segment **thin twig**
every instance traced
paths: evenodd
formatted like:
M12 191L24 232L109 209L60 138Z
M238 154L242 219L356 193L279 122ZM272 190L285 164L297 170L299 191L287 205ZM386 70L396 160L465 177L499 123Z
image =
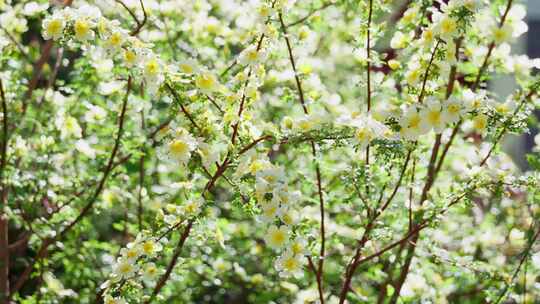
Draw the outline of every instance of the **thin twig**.
M49 246L59 240L87 215L89 213L104 187L106 181L112 170L115 158L119 148L123 132L126 111L128 99L131 89L131 75L128 80L127 90L123 102L118 124L118 131L116 139L106 167L103 172L103 174L97 187L94 193L75 219L66 226L58 233L53 237L44 240L32 262L28 265L19 277L15 284L13 289L10 294L9 299L21 288L28 279L37 262L46 256Z
M286 25L287 28L289 28L303 23L308 19L317 13L335 4L336 3L331 2L328 2L317 8L313 10L305 16L297 20Z
M310 141L312 154L315 161L315 165L317 189L319 201L320 217L320 225L321 243L317 273L317 282L319 293L319 299L321 304L325 304L325 300L323 290L323 271L325 255L326 243L325 220L325 212L320 167L316 158L317 156L315 141ZM286 44L290 63L293 69L295 77L296 86L301 104L305 115L308 115L309 113L305 99L302 86L296 66L291 44L287 31L287 29L281 11L278 15Z

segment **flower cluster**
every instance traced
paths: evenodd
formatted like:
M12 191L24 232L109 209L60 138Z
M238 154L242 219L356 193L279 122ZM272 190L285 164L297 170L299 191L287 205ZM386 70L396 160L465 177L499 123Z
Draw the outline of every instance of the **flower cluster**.
M143 281L151 285L155 284L157 279L160 274L160 270L155 263L151 262L161 252L163 247L159 239L152 237L144 237L139 234L134 241L127 244L126 247L120 250L119 256L114 263L112 272L109 280L102 284L102 288L108 288L116 283L123 282L128 280L135 281ZM108 292L104 298L106 303L126 303L121 297L114 297Z
M298 277L303 276L303 268L305 255L307 254L307 242L303 237L297 234L293 236L293 229L301 220L299 212L295 208L300 198L300 193L290 190L287 184L284 168L276 165L271 164L268 160L254 152L242 158L242 165L237 168L236 175L240 177L249 175L255 178L255 184L254 195L258 203L260 209L260 213L259 217L260 221L268 225L265 235L265 241L267 246L277 251L281 251L282 255L276 260L276 269L284 276L293 276Z
M149 47L149 46L136 37L129 35L129 32L122 28L118 21L112 21L102 16L101 11L96 6L84 5L77 9L73 9L69 7L56 11L50 16L43 21L43 38L57 40L69 43L78 43L85 47L93 48L98 47L110 58L113 59L124 68L135 74L140 75L144 79L149 92L154 93L159 89L165 79L166 67L161 60ZM99 44L95 45L95 39Z

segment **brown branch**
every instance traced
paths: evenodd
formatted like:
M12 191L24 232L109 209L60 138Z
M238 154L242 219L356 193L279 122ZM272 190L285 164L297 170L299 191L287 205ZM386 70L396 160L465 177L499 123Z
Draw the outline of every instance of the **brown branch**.
M29 82L27 92L26 90L25 96L23 100L22 111L23 115L25 115L28 104L31 100L34 91L37 87L40 78L42 73L43 68L45 64L49 59L51 50L53 46L53 40L48 40L44 45L43 49L42 49L40 58L35 62L33 70L33 75Z
M160 278L153 291L151 297L144 303L149 303L158 295L161 290L166 284L174 268L181 253L183 247L191 231L195 219L190 219L188 223L183 232L180 238L174 253L170 261L167 266L166 271ZM202 195L206 192L210 190L213 186L218 178L222 176L225 172L227 168L228 162L228 156L223 164L224 165L219 166L217 171L207 183L203 190ZM158 240L162 238L169 233L175 229L181 224L177 224L170 228L163 234L159 238Z
M47 82L46 86L44 87L44 91L46 91L51 87L53 86L56 80L58 73L59 70L61 66L62 61L64 54L64 50L62 47L57 49L56 55L56 59L52 73ZM40 99L39 104L38 102L38 107L42 104L44 99L45 99L46 94L43 94Z
M209 95L205 95L210 102L216 107L221 114L224 114L225 113L223 109L218 105L220 104L217 104L216 100Z
M383 206L378 210L376 210L374 214L369 221L367 225L363 235L357 246L354 257L352 258L347 267L344 277L344 282L340 294L339 303L342 304L344 303L348 292L350 289L350 284L356 270L359 265L358 261L360 260L361 256L361 252L365 245L369 239L371 232L375 226L375 223L377 219L385 210L393 199L402 182L404 176L410 160L412 152L412 148L408 153L397 182L391 195Z
M25 51L23 48L23 47L7 29L3 28L2 28L5 33L12 42L16 45L19 50L19 51L27 61L31 62L31 58L30 57Z
M144 26L147 21L147 15L143 2L143 0L139 0L141 8L143 12L143 20L139 22L137 22L138 25L136 29L135 29L129 34L132 36L136 36L141 30Z
M3 115L2 120L2 140L0 164L0 183L1 187L0 196L0 302L8 303L7 298L10 292L9 279L9 263L10 259L8 233L9 225L8 227L9 222L4 210L6 206L7 192L6 182L4 181L7 158L8 134L8 117L7 102L1 78L0 80L0 96L2 107L2 111Z
M179 257L181 253L183 247L187 238L188 237L194 222L195 221L190 219L182 234L179 240L172 257L171 260L167 266L165 273L160 277L158 281L151 294L150 298L143 303L149 303L159 294L161 290L165 285L177 263Z
M433 64L435 57L437 51L440 44L440 40L438 40L431 54L430 60L426 69L426 71L424 74L423 81L420 94L418 100L419 103L422 104L425 93L425 89L429 75L430 69Z
M472 87L473 92L474 91L478 88L481 78L481 77L488 65L489 59L495 46L495 42L491 42L488 48L488 52L479 71L474 83ZM499 29L503 26L505 22L512 5L513 1L514 0L508 0L507 5L502 17L499 23Z
M250 78L254 69L250 68L247 77L246 82L245 80L243 91L239 108L237 115L238 116L238 120L233 126L233 133L231 139L232 144L234 145L235 143L236 137L237 139L239 125L244 108L246 97L246 89L249 83ZM265 37L264 32L260 37L257 44L256 51L259 52L262 47L262 44Z
M31 273L33 270L36 263L47 255L48 247L60 239L78 223L89 213L104 187L106 181L113 168L115 158L119 148L123 132L126 111L127 107L128 97L131 90L131 75L128 80L127 90L123 102L118 124L118 131L114 146L109 158L106 168L104 169L102 177L93 195L76 218L57 234L54 237L45 239L39 249L38 252L33 260L25 269L16 282L9 296L9 300L21 288L29 278Z
M131 89L132 83L132 79L129 75L126 93L124 98L120 115L118 123L118 129L117 136L114 143L113 149L110 155L107 166L104 171L101 179L99 184L92 197L88 203L83 209L80 213L78 217L61 231L59 235L61 237L66 233L84 217L88 213L99 196L104 187L106 181L112 169L116 155L120 146L124 128L125 115L127 108L128 99Z
M167 83L166 82L166 87L176 100L185 116L188 118L193 125L195 127L200 131L198 132L202 132L202 130L198 124L195 121L191 115L180 101L180 98L175 90ZM159 132L160 128L159 128L152 134ZM168 123L163 126L164 128Z
M221 73L220 73L219 77L220 79L224 77L231 69L237 65L238 61L236 58L235 58L233 62Z
M308 19L320 11L321 11L335 4L336 3L331 2L328 2L317 8L313 10L305 16L297 20L286 25L287 28L293 27L295 26L303 23Z
M143 150L143 155L140 157L139 162L139 181L138 198L137 196L138 204L137 215L139 231L142 231L143 226L142 223L143 212L142 195L142 190L144 186L145 168L144 164L145 160L144 152Z
M540 226L537 231L529 243L528 246L524 252L522 258L521 258L519 263L510 280L510 283L506 282L504 287L496 301L494 303L498 304L503 299L512 283L516 278L520 271L522 266L529 256L531 250L534 244L540 236Z
M315 165L317 189L319 199L321 244L319 260L317 272L317 282L319 293L319 299L321 304L325 303L323 291L323 271L325 255L325 244L326 240L325 225L325 217L324 202L320 169L319 164L316 159L317 153L315 142L310 140L312 155L315 159ZM281 11L278 15L286 44L290 63L293 69L295 77L296 86L301 104L305 115L309 114L305 100L302 85L298 74L290 40L287 32L287 28L283 19Z
M116 2L122 6L125 10L127 10L130 15L134 20L137 25L135 29L134 28L130 34L131 36L135 36L140 32L142 28L145 24L147 20L147 14L142 0L140 0L140 4L143 11L144 16L142 21L140 21L136 15L123 1L119 0L115 0L115 3Z
M322 278L318 273L317 269L314 264L312 259L311 256L307 256L308 262L309 267L314 274L317 282L317 286L319 295L323 295L323 293L324 293L322 288L323 284L322 282Z
M367 45L366 49L367 55L367 68L366 72L367 76L367 108L369 113L371 109L371 53L371 26L373 10L373 0L369 0L369 6L368 17L366 45ZM369 158L369 153L368 151L368 153L367 152ZM369 160L370 159L368 158L366 159ZM368 165L369 165L369 161L368 161Z
M27 231L28 232L24 232L22 237L21 237L16 241L10 244L9 245L8 247L10 252L12 252L18 250L22 247L26 246L30 237L32 234L31 233Z
M437 163L438 154L441 147L442 134L437 134L433 145L427 172L426 179L420 198L419 203L421 206L427 198L429 192L435 181L442 164L443 159L446 155L447 149L443 147L445 151L441 157L440 164ZM406 256L405 263L401 269L398 279L394 287L396 292L392 296L390 303L394 303L398 300L401 289L408 274L418 239L419 239L419 233L412 238ZM457 66L453 64L450 71L445 95L448 99L453 92ZM422 103L427 74L431 65L435 54L440 42L439 40L432 54L431 60L426 72L424 83L422 87L422 91L419 97L419 102ZM412 218L412 213L411 206L409 206L409 231L413 230L414 224ZM458 38L456 45L456 60L459 60L459 49L461 44L462 38ZM409 195L412 197L412 190Z
M245 153L252 148L262 141L271 140L274 138L274 137L270 135L265 135L267 136L263 136L255 140L251 143L246 146L239 151L238 154L241 155Z

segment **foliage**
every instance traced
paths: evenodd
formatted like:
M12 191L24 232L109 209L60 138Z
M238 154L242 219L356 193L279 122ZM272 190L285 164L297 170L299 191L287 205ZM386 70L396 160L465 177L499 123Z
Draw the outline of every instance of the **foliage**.
M520 170L499 146L507 134L522 134L539 127L533 113L538 106L539 79L534 75L540 61L512 53L511 43L527 30L524 5L511 0L387 1L198 0L194 1L117 0L33 1L0 0L0 78L2 123L0 243L0 292L3 302L32 303L499 303L510 298L531 304L540 297L540 254L537 242L540 232L540 136L527 158L530 170ZM517 89L509 96L499 96L487 83L496 75L512 75Z

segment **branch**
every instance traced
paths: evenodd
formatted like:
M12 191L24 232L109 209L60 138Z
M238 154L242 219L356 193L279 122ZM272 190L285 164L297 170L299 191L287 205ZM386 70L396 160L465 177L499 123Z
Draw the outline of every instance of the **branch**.
M335 4L336 3L330 2L328 2L317 8L311 11L310 13L303 17L297 20L286 25L287 28L295 26L301 24L314 15L320 11L321 11Z
M167 83L165 84L167 88L176 100L178 104L179 104L182 111L185 115L190 121L199 131L200 132L202 132L202 130L199 126L195 121L191 115L180 101L180 98L174 89ZM158 132L163 128L158 128L153 134L154 134ZM168 124L167 122L164 127Z
M509 282L505 282L505 286L503 289L500 293L498 298L494 303L498 304L503 299L507 292L510 286L514 281L519 273L522 266L529 256L531 250L534 244L539 237L540 235L540 228L539 226L538 230L530 241L526 250L525 250L521 259Z
M144 16L142 21L139 20L136 15L123 1L119 0L114 0L119 4L123 7L123 8L127 10L130 15L134 20L136 22L137 26L130 34L131 36L135 36L140 32L142 28L145 24L147 20L147 14L142 0L139 0L143 13Z
M144 303L149 304L160 292L163 287L164 287L172 272L177 263L179 257L186 240L191 230L194 220L190 220L184 230L179 240L171 260L167 266L166 271L159 279L155 287L152 292L152 294L149 299Z
M310 141L311 145L312 156L314 157L315 162L316 176L317 190L319 199L320 219L320 225L321 243L320 254L317 273L317 282L319 293L319 299L321 304L324 304L323 283L323 278L322 280L325 254L325 244L326 240L325 225L325 215L323 194L320 169L319 163L316 159L317 154L316 151L316 146L314 141ZM305 100L301 82L298 74L290 40L287 32L287 28L284 22L282 13L280 11L279 15L279 19L286 43L290 62L294 72L296 85L299 97L305 115L309 114Z
M87 215L89 213L104 187L106 181L114 166L114 160L118 151L123 132L124 122L128 99L131 89L131 75L128 80L127 90L123 102L118 124L118 131L116 139L106 167L104 171L101 179L93 195L88 202L75 219L62 230L52 238L45 239L39 249L34 259L25 269L16 282L14 287L10 294L9 299L20 289L29 278L34 267L37 262L46 256L47 252L49 246L59 240Z
M7 102L3 86L2 80L0 77L0 96L2 107L2 111L3 115L2 120L2 140L0 164L0 183L1 187L0 196L0 300L2 303L9 294L9 265L10 259L9 248L8 231L9 227L8 219L5 214L6 201L7 195L6 184L4 180L4 175L7 159L8 133L8 117ZM8 303L9 299L4 302Z

